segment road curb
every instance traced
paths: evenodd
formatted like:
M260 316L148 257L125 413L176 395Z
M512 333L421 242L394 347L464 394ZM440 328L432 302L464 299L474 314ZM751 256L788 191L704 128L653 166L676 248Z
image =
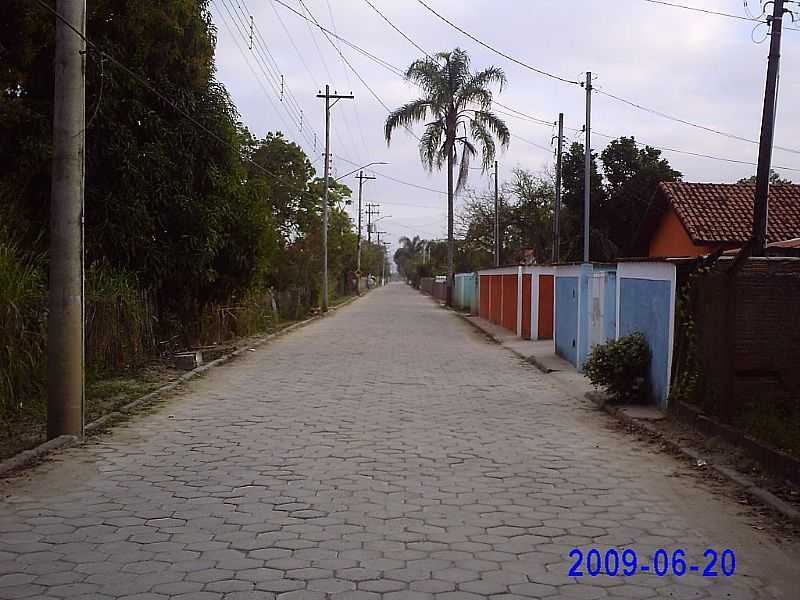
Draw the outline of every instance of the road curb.
M299 322L295 323L257 340L221 357L185 373L175 380L152 391L85 425L84 430L86 434L92 433L130 414L134 410L153 403L162 395L177 388L184 383L215 367L229 362L242 354L324 318L364 297L365 293L348 299L329 309L327 313L318 314ZM53 451L78 445L83 442L79 436L65 435L45 442L33 448L21 452L0 462L0 477L21 469L39 461Z
M745 493L756 498L762 503L768 506L792 522L800 525L800 511L767 490L756 485L746 476L728 467L709 462L705 466L721 476L743 488ZM693 449L682 446L678 443L666 437L658 430L645 421L633 418L626 414L621 408L607 403L588 395L588 399L592 401L608 414L614 417L619 421L656 439L676 453L694 462L703 459L702 455Z
M752 480L728 467L709 462L706 466L721 476L743 488L746 494L756 498L761 502L794 523L800 524L800 511L791 505L765 489L754 484ZM652 437L657 439L674 452L696 462L703 457L692 449L684 447L666 437L659 431L645 421L631 417L618 407L606 402L592 394L586 394L584 398L590 400L605 412L619 421ZM526 356L505 344L491 333L485 330L477 323L464 314L452 309L448 309L489 339L528 363L534 365L538 370L547 375L553 372L533 357ZM569 394L580 400L580 396Z

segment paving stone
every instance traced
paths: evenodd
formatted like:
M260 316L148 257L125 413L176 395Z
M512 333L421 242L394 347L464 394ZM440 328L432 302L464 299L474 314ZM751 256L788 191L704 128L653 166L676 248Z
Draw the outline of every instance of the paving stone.
M780 545L755 531L737 503L715 496L689 478L673 478L686 466L609 425L609 419L581 399L570 397L558 383L486 340L458 318L402 284L371 292L356 304L267 345L187 385L187 393L3 484L0 506L0 598L127 600L216 600L329 599L341 600L581 598L756 598L774 590L788 598L796 596L800 548L790 540ZM709 547L737 549L737 575L731 578L569 577L571 548L633 547L647 561L658 546L685 550L694 561Z

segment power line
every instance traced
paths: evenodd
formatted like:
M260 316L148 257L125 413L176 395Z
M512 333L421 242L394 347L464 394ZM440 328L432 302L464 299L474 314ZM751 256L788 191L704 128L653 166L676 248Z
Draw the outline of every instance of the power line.
M759 142L748 138L693 122L644 106L611 93L597 87L592 88L598 93L632 107L678 123L729 138L758 145ZM800 150L775 145L774 148L795 154L800 154Z
M484 42L460 27L436 11L423 0L416 0L425 8L450 26L484 47L514 63L539 74L565 83L576 85L580 85L580 82L568 79L530 65L503 52Z
M431 58L431 55L421 47L408 36L401 30L397 27L369 0L364 0L384 21L411 44L422 53L429 58Z
M755 165L755 163L694 152L649 144L645 144L654 148L685 155L741 164ZM544 119L539 118L505 105L493 99L493 102L511 112L506 114L513 117L528 120L535 123L552 127L553 123ZM671 116L631 102L594 87L595 90L608 96L641 109L653 112L666 118L672 118ZM749 142L758 143L745 138L710 128L694 123L680 119L674 118L680 122L716 133ZM777 146L774 148L800 154L800 151ZM518 136L513 136L533 146L543 147ZM800 170L790 167L775 167L795 172ZM399 70L389 65L390 69L394 72ZM571 128L567 128L577 132L582 130ZM614 136L602 136L612 140ZM496 111L502 115L504 111ZM399 31L397 27L392 28ZM404 74L399 75L404 78Z
M436 11L423 0L416 0L429 11L455 29L479 44L512 62L535 72L566 83L581 85L580 82L569 80L532 66L497 49L479 39L454 23ZM678 118L625 99L595 87L596 91L633 107L668 119L677 122L704 130L708 132L751 143L758 144L757 141ZM800 150L776 146L775 149L800 154ZM752 19L741 17L746 20L751 21ZM645 0L654 2L657 0ZM663 2L655 2L665 4Z
M227 30L229 31L236 46L253 76L261 88L266 98L274 110L275 113L288 130L294 129L286 120L285 116L279 109L273 100L271 95L264 84L265 75L263 75L263 67L259 66L262 70L262 76L260 76L249 60L246 53L240 45L235 33L222 13L220 11L219 16ZM226 5L223 6L233 21L233 17Z
M745 16L722 12L690 6L659 0L642 0L649 3L703 13L710 15L718 16L745 21L752 23L762 23L767 24L766 20L757 17L749 16ZM800 31L800 29L788 27L784 27L784 29L790 29L796 31Z
M91 40L79 30L60 13L43 0L34 0L38 5L50 13L83 40L89 48L101 54L104 58L117 67L142 87L150 92L200 130L220 143L233 149L241 156L241 148L212 131L173 100L159 90L144 77L140 75ZM280 176L250 158L242 156L242 160L251 164L284 188L292 190L313 199L319 199L305 188L297 187L282 180Z
M328 40L345 63L369 92L381 105L389 113L393 112L388 106L364 79L358 71L348 60L337 46L329 38ZM312 13L308 13L312 16L313 22L318 28L327 33L330 33L338 39L342 39L341 37L321 26L311 14ZM274 0L299 16L309 21L305 16L286 4L281 0ZM410 128L405 127L408 132L419 141L421 139Z
M308 132L303 129L303 110L289 88L284 82L284 78L276 61L269 51L255 22L251 21L252 30L257 34L251 49L253 57L292 121L292 126L297 127L309 147L314 145L314 140ZM239 4L239 0L235 0L242 17L232 15L225 0L222 1L230 17L235 20L236 27L240 34L246 41L247 15L249 11L245 3L246 12ZM312 125L308 127L316 136L317 134ZM268 64L267 54L272 61L272 65ZM264 68L271 71L271 79ZM245 53L237 42L241 54ZM270 99L271 105L276 105ZM282 101L285 95L286 102ZM290 102L294 103L293 107Z

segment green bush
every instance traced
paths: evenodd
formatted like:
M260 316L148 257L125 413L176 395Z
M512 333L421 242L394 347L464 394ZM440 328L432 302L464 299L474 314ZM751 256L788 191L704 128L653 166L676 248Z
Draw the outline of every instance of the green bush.
M584 368L586 374L595 386L602 386L617 401L623 403L641 403L646 401L650 394L649 370L651 358L651 352L645 336L638 331L629 335L595 346L589 355Z

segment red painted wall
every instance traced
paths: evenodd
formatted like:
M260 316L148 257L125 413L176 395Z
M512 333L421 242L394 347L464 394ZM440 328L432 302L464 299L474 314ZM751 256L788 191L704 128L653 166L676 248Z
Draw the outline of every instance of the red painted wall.
M516 333L517 317L517 303L518 277L516 273L512 275L502 275L502 310L501 323L502 327Z
M490 276L484 275L480 276L479 291L479 316L484 319L489 319L489 304L491 280Z
M553 339L554 295L554 275L540 275L539 280L538 321L538 339Z
M497 275L490 276L491 283L490 300L490 321L496 324L500 324L502 308L502 295L501 276Z
M649 251L649 257L692 257L706 255L717 249L713 246L707 246L697 245L693 243L674 210L671 206L661 219L657 229L650 242Z
M531 339L531 313L532 307L531 303L532 295L532 275L523 274L522 283L523 287L522 296L522 337L526 339Z

